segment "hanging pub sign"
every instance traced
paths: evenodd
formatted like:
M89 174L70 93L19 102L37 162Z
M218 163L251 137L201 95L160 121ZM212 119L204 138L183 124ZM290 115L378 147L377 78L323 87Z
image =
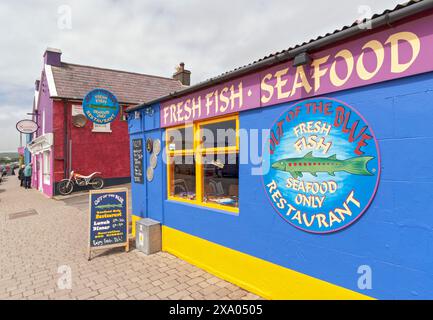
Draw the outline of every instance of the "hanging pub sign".
M89 220L90 225L89 236L88 259L90 260L92 251L99 249L107 249L117 247L125 247L126 251L129 251L129 241L128 237L129 233L128 204L128 188L117 188L119 189L99 190L94 190L90 191L89 198L90 213Z
M132 142L133 162L134 178L134 182L137 183L142 184L144 183L143 168L143 157L144 159L143 150L143 139L133 139Z
M85 96L83 100L83 110L85 115L88 119L94 123L102 125L107 124L113 122L119 113L120 107L117 98L110 91L103 89L94 89Z
M32 120L26 119L17 122L16 127L19 132L25 134L31 134L37 131L39 128L38 124Z
M295 227L311 233L330 233L346 228L360 218L372 201L378 186L380 175L380 159L378 143L371 128L360 114L347 104L328 98L317 98L303 101L292 106L277 118L271 129L269 141L265 144L263 166L264 188L274 209L285 220Z

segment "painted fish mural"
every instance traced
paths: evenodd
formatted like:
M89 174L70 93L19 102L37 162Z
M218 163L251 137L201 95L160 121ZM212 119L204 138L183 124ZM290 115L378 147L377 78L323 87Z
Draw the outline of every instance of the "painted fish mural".
M327 173L332 176L335 176L335 172L346 172L350 174L368 176L375 175L367 169L367 164L375 157L367 156L356 157L343 160L338 160L336 155L333 155L327 158L319 158L313 156L313 152L309 152L302 158L290 158L277 161L272 164L272 168L278 170L290 173L295 179L298 177L303 177L303 173L309 173L317 178L317 173Z

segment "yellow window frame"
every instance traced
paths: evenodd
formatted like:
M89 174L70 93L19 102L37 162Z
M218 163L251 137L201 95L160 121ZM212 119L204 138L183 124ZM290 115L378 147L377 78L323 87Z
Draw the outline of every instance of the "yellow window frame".
M166 129L166 149L167 155L182 155L188 152L189 152L193 153L196 147L195 134L194 135L195 129L193 124L188 124L186 125L182 125L174 127L169 127L171 128ZM168 144L169 138L169 132L174 130L181 129L185 129L185 135L186 133L186 129L192 127L193 127L193 149L170 150L169 149L169 142Z
M224 117L220 118L216 118L209 120L198 122L197 125L196 135L194 140L198 142L197 149L198 147L199 151L213 153L239 151L239 118L237 114L233 116ZM236 146L221 147L205 148L201 148L201 141L199 141L201 138L201 128L206 125L230 121L231 120L236 120Z
M202 121L192 124L183 125L172 127L166 129L167 179L167 199L173 201L177 201L233 213L239 213L239 208L216 204L203 202L203 192L204 188L203 183L204 180L202 160L203 154L220 154L239 153L239 118L238 114L229 116L214 118L214 119ZM174 164L170 164L172 156L186 156L195 156L196 191L195 200L193 200L177 197L171 195L171 166ZM213 148L201 148L201 127L208 124L230 121L231 120L236 120L236 146L221 147ZM168 138L170 130L182 129L192 127L193 129L193 150L169 150Z

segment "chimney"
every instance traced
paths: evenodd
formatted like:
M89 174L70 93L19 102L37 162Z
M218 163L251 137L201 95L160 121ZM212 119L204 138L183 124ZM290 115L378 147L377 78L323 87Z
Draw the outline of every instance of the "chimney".
M40 80L36 80L35 83L35 91L39 91L40 84Z
M59 49L51 48L47 48L44 54L44 62L47 66L48 65L59 67L61 66L61 57L62 51Z
M177 68L176 66L176 72L173 76L173 79L180 81L183 85L188 86L190 85L191 76L191 72L189 70L185 70L185 65L182 61Z

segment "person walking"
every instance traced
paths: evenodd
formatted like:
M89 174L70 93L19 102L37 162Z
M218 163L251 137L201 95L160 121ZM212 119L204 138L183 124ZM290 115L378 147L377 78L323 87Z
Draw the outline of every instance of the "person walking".
M25 185L25 189L31 189L31 185L32 169L32 163L29 163L24 169Z
M21 165L21 166L18 172L18 178L20 181L20 186L23 187L25 186L25 180L24 171L25 165Z

